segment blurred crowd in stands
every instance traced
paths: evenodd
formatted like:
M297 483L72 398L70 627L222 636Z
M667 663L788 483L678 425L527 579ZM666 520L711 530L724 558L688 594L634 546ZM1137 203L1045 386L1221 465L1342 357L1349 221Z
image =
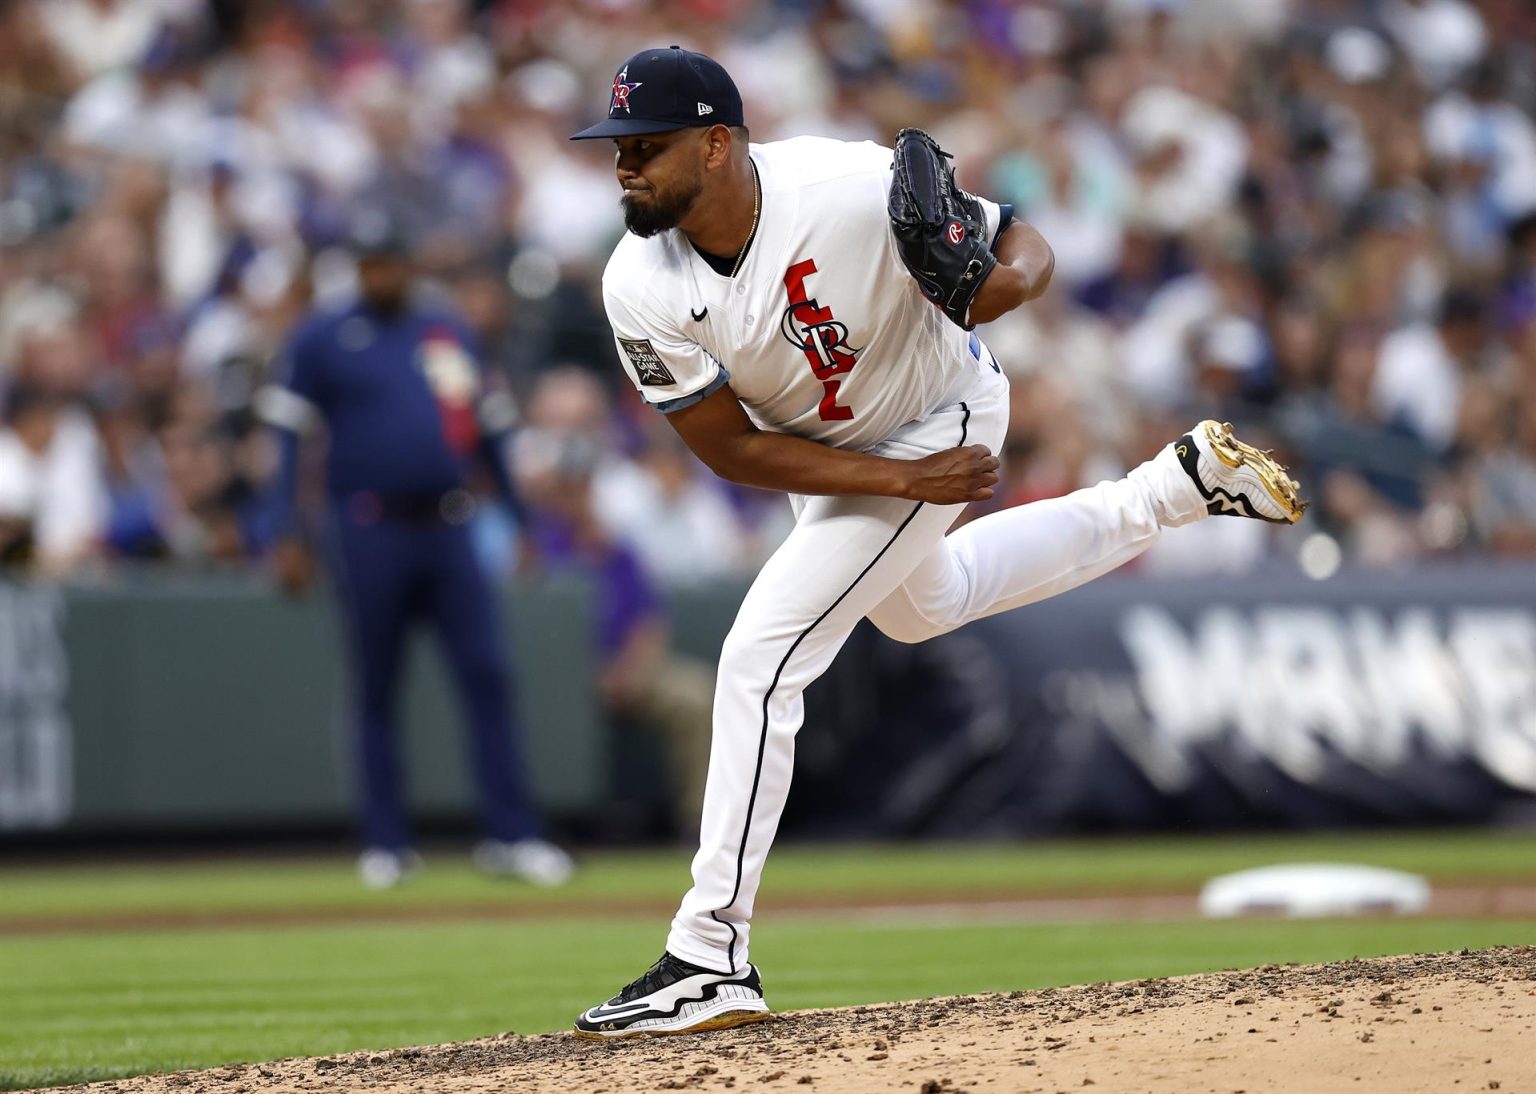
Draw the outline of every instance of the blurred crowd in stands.
M614 65L641 45L679 43L715 55L740 84L754 141L808 133L889 143L901 125L923 125L956 157L965 186L1014 205L1056 248L1056 282L1043 299L980 331L1014 380L1015 405L998 505L1021 504L1119 474L1202 416L1231 419L1285 452L1316 503L1307 523L1337 539L1351 564L1393 567L1444 554L1536 555L1536 6L1521 0L775 0L0 0L0 549L49 575L92 575L129 559L196 565L248 564L271 546L264 493L273 455L251 403L297 316L350 293L349 216L380 208L408 228L427 291L453 300L522 401L525 423L510 453L531 507L547 506L634 554L646 582L665 587L753 572L788 525L782 500L726 487L707 474L624 383L602 313L597 279L622 226L609 150L564 140L605 110ZM1258 523L1226 520L1168 536L1140 565L1146 571L1249 567L1297 548ZM499 565L521 563L504 521L481 536Z

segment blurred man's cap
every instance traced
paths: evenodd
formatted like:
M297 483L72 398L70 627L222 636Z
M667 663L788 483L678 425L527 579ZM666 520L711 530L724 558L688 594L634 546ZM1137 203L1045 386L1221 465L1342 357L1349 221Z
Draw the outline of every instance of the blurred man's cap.
M572 140L619 137L671 131L696 126L743 126L743 106L736 86L722 66L707 55L675 47L647 49L633 55L618 69L611 87L607 119L571 136Z
M385 211L376 209L362 209L353 215L348 226L347 245L358 258L408 258L411 253L410 239L398 219Z

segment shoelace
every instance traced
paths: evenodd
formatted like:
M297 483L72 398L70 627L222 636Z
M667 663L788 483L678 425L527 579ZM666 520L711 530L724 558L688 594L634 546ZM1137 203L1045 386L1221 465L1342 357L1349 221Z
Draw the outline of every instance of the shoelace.
M626 1001L651 993L676 979L668 979L669 966L676 963L670 954L664 953L645 973L625 987L615 998L620 1001Z

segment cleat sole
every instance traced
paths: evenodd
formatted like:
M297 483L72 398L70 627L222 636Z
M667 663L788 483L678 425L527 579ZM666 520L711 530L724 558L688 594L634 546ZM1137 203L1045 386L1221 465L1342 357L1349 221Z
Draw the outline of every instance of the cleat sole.
M1246 466L1258 475L1266 491L1285 514L1287 523L1294 523L1299 520L1311 504L1300 496L1300 484L1290 477L1288 470L1270 455L1236 439L1231 423L1203 422L1205 437L1214 456L1228 466L1234 468Z
M770 1011L732 1011L709 1018L683 1028L673 1029L650 1029L631 1031L617 1031L605 1033L587 1031L578 1029L573 1032L577 1037L589 1040L635 1039L673 1036L725 1029L766 1020L774 1016Z

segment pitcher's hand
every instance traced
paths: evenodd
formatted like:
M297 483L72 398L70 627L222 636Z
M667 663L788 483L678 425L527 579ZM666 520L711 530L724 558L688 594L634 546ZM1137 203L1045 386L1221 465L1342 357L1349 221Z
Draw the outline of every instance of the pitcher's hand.
M917 501L943 505L960 503L991 498L998 479L999 460L983 445L971 445L947 450L910 462L907 484L902 496Z

